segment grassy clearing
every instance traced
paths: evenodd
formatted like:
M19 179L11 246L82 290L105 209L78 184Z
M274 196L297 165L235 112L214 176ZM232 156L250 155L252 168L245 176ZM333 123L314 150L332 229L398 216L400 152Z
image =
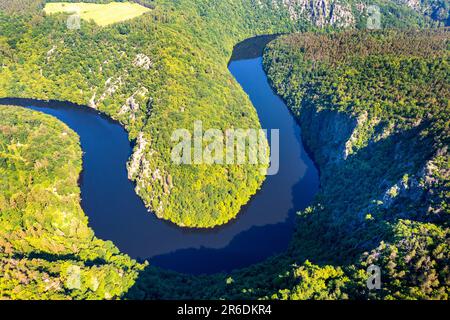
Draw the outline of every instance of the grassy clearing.
M64 13L79 13L80 17L85 20L92 20L97 24L101 26L109 25L115 23L124 21L135 18L149 11L149 9L136 3L124 2L114 2L106 4L84 3L75 3L59 2L57 3L47 3L44 10L47 14Z

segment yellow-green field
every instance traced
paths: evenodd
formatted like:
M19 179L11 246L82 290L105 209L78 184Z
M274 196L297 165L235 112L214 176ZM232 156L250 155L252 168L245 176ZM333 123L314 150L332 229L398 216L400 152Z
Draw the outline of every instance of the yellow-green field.
M103 26L132 19L151 10L136 3L124 2L114 2L106 4L84 3L76 3L59 2L55 3L47 3L44 10L47 14L62 13L78 13L83 20L92 20L98 25Z

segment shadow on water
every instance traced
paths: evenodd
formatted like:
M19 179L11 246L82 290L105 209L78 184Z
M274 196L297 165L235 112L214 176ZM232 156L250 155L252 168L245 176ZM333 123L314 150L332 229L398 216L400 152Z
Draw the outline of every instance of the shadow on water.
M281 98L274 93L268 82L266 75L262 67L262 55L265 45L278 36L261 36L246 40L235 47L229 65L230 71L249 96L258 113L262 127L266 129L280 129L280 172L275 176L268 176L261 190L242 211L240 215L245 215L249 206L259 201L258 196L267 199L267 210L280 210L280 202L287 204L283 208L287 218L279 223L263 226L256 226L236 236L226 248L216 249L205 248L180 250L170 254L158 256L151 260L158 266L168 268L180 261L187 259L195 259L196 265L185 265L177 270L186 273L196 274L203 273L211 273L210 270L223 271L228 271L259 262L270 256L281 252L287 248L295 228L295 213L307 207L311 202L319 187L318 172L306 152L301 139L301 132L299 126ZM273 203L279 204L274 207Z
M241 211L238 217L227 225L209 230L184 229L156 218L154 214L148 212L140 198L136 195L133 183L127 179L126 163L132 150L127 133L118 123L92 109L63 102L46 102L24 99L0 99L0 104L19 105L55 116L78 133L83 151L83 170L80 180L82 206L89 218L89 223L98 238L112 241L123 252L135 258L149 258L152 265L190 274L208 274L242 268L261 261L286 249L294 232L296 211L304 209L311 202L319 187L318 172L302 145L300 128L284 103L272 90L262 67L262 53L265 45L276 36L252 38L236 46L228 68L249 96L258 113L263 129L280 129L280 169L278 175L268 176L262 188Z
M254 59L262 57L264 50L268 43L280 36L278 35L265 35L261 36L257 36L243 41L239 43L234 47L233 51L232 56L229 63L232 63L234 61Z

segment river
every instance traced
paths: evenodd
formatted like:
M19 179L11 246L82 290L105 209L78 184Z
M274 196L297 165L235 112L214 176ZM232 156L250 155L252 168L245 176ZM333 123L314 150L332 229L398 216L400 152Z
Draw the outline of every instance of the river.
M120 250L134 258L147 259L154 265L176 271L193 274L208 274L240 268L259 262L270 256L281 252L287 248L295 227L295 213L307 207L311 202L319 187L318 172L303 146L300 128L285 104L271 89L262 66L262 48L271 38L260 37L247 40L236 46L228 68L248 95L256 109L263 129L280 129L280 169L278 175L268 176L261 189L241 211L236 219L226 225L209 230L186 229L156 218L154 214L148 212L140 198L135 193L133 183L127 179L126 163L131 155L132 149L127 133L118 123L90 108L57 101L46 102L26 99L0 99L0 104L18 105L54 116L78 133L83 151L83 169L80 179L82 207L88 217L90 226L99 238L112 241Z

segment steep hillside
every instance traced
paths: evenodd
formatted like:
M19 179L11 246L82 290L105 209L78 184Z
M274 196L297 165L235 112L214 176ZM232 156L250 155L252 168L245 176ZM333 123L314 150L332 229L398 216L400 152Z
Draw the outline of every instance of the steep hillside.
M78 138L74 132L54 118L14 106L0 106L0 290L0 299L111 299L121 297L134 282L141 267L134 261L119 252L113 244L95 238L93 231L87 226L87 219L80 205L80 191L77 183L81 169L81 151Z
M448 117L448 68L447 33L402 34L392 33L293 36L280 38L266 53L265 63L274 86L287 101L305 128L306 139L321 169L323 189L315 205L300 214L297 233L288 252L264 263L229 275L190 277L149 267L136 278L139 265L119 253L114 245L95 239L80 208L76 181L80 168L80 151L74 134L54 119L11 108L1 108L2 178L7 177L0 199L2 226L0 249L3 298L118 298L132 286L125 298L366 298L448 298ZM67 100L99 109L122 122L137 145L129 164L129 177L136 182L136 191L159 217L188 227L209 227L229 221L259 188L265 178L255 166L174 166L170 160L170 135L174 128L192 128L194 120L202 120L204 128L259 127L255 110L226 67L233 45L251 35L344 26L365 27L367 6L363 3L318 1L312 7L301 1L269 0L179 1L138 1L152 8L151 14L103 28L93 23L82 23L80 30L67 30L67 15L45 16L40 1L0 0L0 96ZM426 26L434 22L389 1L380 1L383 26ZM369 293L365 288L366 267L374 262L389 274L382 292ZM66 211L78 228L60 226ZM41 126L67 132L71 141L45 130ZM83 272L89 281L79 285L71 275ZM65 176L60 176L59 161L69 162ZM64 145L74 153L57 155L59 145ZM35 147L21 150L25 140L35 141ZM34 199L29 187L35 187L42 197ZM29 120L17 131L18 117ZM60 193L58 180L68 185ZM38 173L39 181L31 179Z
M449 102L450 97L448 35L446 30L411 32L392 31L335 33L330 35L309 33L284 36L271 43L265 53L264 64L274 87L286 100L301 124L306 142L321 171L321 190L314 204L298 216L296 234L288 251L265 262L233 273L206 277L191 277L149 268L142 273L127 296L131 298L198 298L329 299L449 299L450 234L449 230L450 164L448 149L450 133ZM368 290L368 266L379 266L381 273L381 290ZM166 295L174 285L179 289Z
M88 21L93 20L97 25L104 26L133 19L149 12L151 9L147 8L136 3L128 2L114 2L102 4L92 3L63 3L47 3L44 8L44 12L47 14L68 13L69 14L78 13L81 19Z
M444 298L448 295L449 228L449 168L450 117L449 100L450 96L448 43L449 37L447 30L399 33L394 31L370 33L345 33L330 35L299 34L282 38L270 45L265 56L265 65L273 85L286 100L294 113L298 116L304 130L305 139L321 168L322 191L317 204L307 215L316 216L317 221L312 229L326 230L318 240L316 249L323 258L330 259L329 253L319 247L327 247L334 255L331 259L347 263L363 251L369 251L368 256L361 259L368 264L379 264L389 279L384 294L396 297L429 297Z
M450 14L449 16L450 10L450 4L448 0L395 0L396 4L405 5L411 8L417 12L432 19L438 21L441 25L450 26Z
M129 163L129 178L136 182L136 191L152 211L159 217L187 227L210 227L223 224L234 218L241 208L260 187L264 179L260 166L251 165L235 166L180 166L171 162L171 134L176 129L182 128L192 131L195 120L202 121L204 129L259 128L256 112L226 68L234 43L256 34L288 32L301 29L328 26L352 26L364 20L364 6L360 11L347 4L344 9L333 9L337 2L327 3L325 12L310 11L304 2L276 1L193 1L189 0L171 1L140 1L152 9L148 14L129 21L102 28L92 23L81 22L81 30L66 29L67 15L0 15L0 63L3 67L0 72L0 96L66 100L98 109L121 121L136 142L135 152ZM426 23L416 15L411 15L406 19L397 19L398 25ZM104 4L110 1L96 1Z

